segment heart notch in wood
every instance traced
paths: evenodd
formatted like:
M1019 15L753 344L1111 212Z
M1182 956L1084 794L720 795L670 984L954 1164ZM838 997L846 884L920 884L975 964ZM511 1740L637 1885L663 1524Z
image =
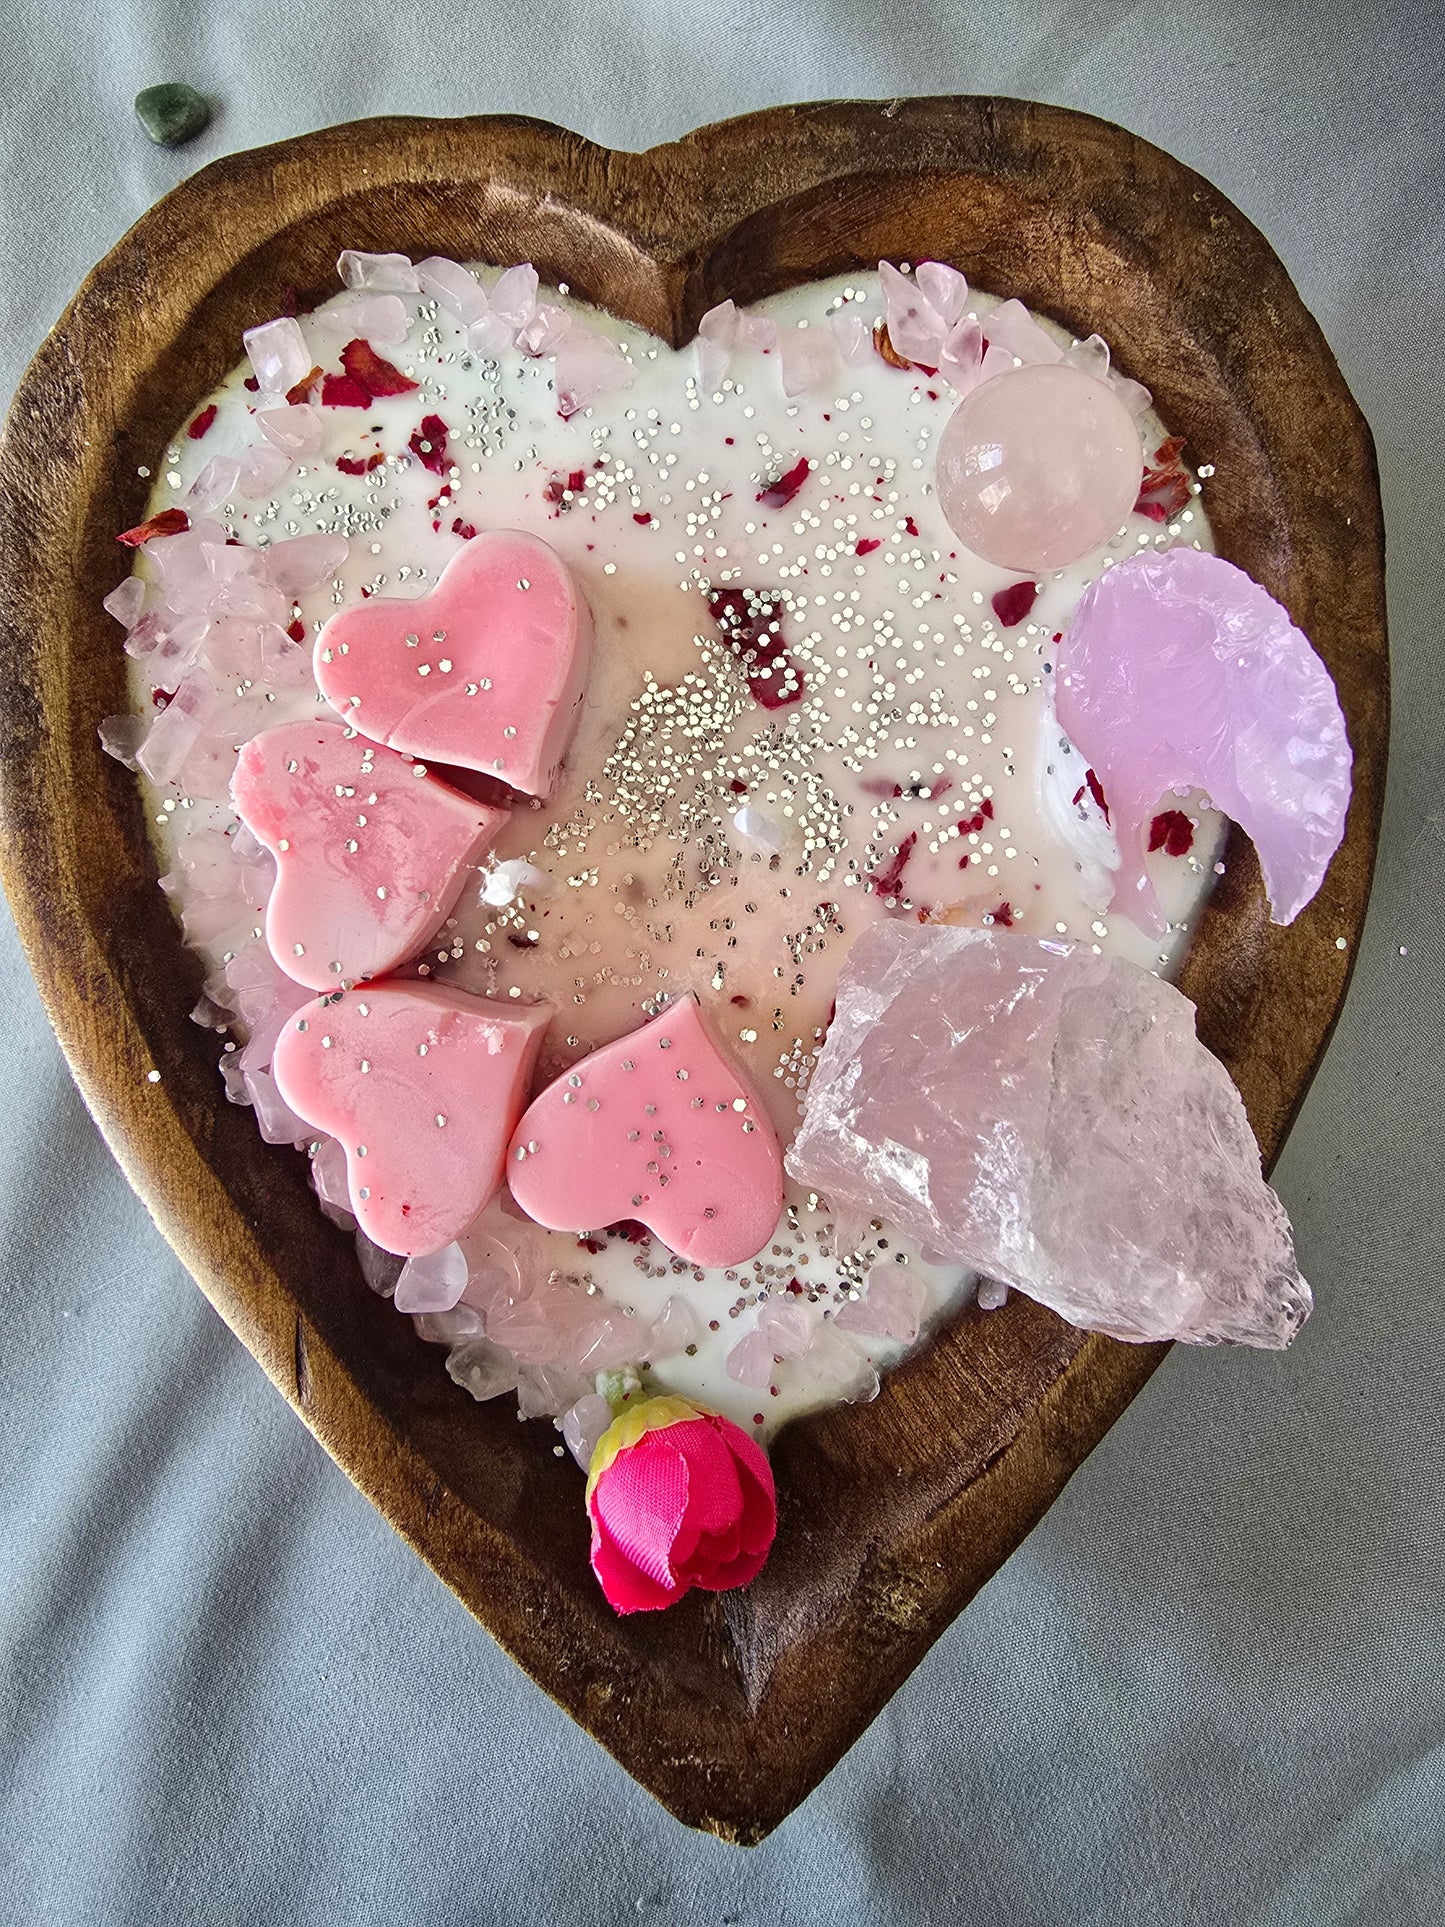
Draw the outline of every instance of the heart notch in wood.
M125 659L100 602L128 566L113 536L143 514L145 482L186 411L238 360L241 331L277 313L288 288L306 302L330 292L342 248L520 263L680 346L709 306L892 260L942 259L1086 335L1097 329L1218 481L1210 506L1219 547L1285 602L1335 674L1355 753L1356 788L1345 841L1317 899L1292 927L1271 926L1251 846L1236 833L1182 975L1204 1039L1236 1077L1268 1163L1277 1153L1339 1011L1365 910L1383 787L1388 710L1381 523L1372 442L1321 334L1259 232L1207 182L1143 141L1088 116L1012 100L952 98L783 108L712 127L644 155L608 152L560 129L518 118L365 121L212 163L151 210L88 279L25 376L0 451L0 851L18 925L71 1067L111 1147L202 1288L341 1465L526 1670L681 1820L743 1843L761 1839L814 1787L1041 1514L1163 1355L1079 1333L1021 1297L988 1317L967 1310L887 1378L877 1401L795 1423L776 1442L779 1536L764 1574L742 1593L692 1596L667 1613L617 1619L592 1580L578 1474L508 1410L448 1397L436 1354L361 1283L351 1241L320 1218L301 1157L261 1142L249 1113L224 1103L213 1037L188 1022L200 978L162 896L135 781L98 749L98 720L125 705Z

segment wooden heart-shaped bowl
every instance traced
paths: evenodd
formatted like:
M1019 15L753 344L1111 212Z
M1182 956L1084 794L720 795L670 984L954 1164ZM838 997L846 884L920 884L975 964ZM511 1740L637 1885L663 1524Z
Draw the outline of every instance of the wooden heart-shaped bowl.
M1336 1019L1366 903L1384 775L1388 696L1381 529L1372 442L1321 335L1263 237L1207 182L1138 138L1084 115L1007 100L959 98L782 109L719 125L641 155L609 151L527 119L374 120L215 162L149 212L90 276L24 378L0 453L0 845L13 908L62 1047L108 1142L197 1282L341 1466L525 1669L679 1818L739 1842L759 1840L816 1784L1040 1515L1163 1355L1080 1333L1017 1295L997 1314L966 1311L887 1379L877 1402L795 1423L776 1442L779 1536L765 1574L743 1593L691 1596L668 1613L617 1619L591 1578L579 1473L502 1400L478 1407L454 1386L404 1318L361 1286L352 1241L321 1218L300 1156L262 1143L250 1114L223 1101L215 1037L188 1021L201 979L160 892L136 782L99 750L97 722L126 704L126 659L100 601L129 568L114 533L141 518L151 468L190 408L238 359L241 330L275 314L289 288L305 303L329 293L342 247L519 263L679 345L709 306L893 259L941 258L1086 335L1097 328L1216 479L1208 501L1220 548L1285 602L1334 672L1355 752L1355 792L1345 841L1313 905L1288 929L1270 924L1252 847L1237 833L1182 975L1204 1038L1237 1080L1267 1161L1274 1157Z

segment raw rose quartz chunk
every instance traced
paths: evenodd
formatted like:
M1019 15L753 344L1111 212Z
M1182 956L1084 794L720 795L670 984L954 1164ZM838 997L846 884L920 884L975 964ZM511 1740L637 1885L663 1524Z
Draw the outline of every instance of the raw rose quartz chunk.
M282 1097L308 1124L339 1139L346 1151L348 1192L360 1228L377 1246L404 1257L437 1252L455 1241L495 1194L501 1183L507 1140L518 1115L550 1012L545 1006L503 1006L433 984L394 982L369 986L312 1004L281 1031L271 1068Z
M241 747L232 784L232 800L242 820L277 861L277 879L267 906L266 938L278 966L301 984L323 991L388 972L422 948L456 903L469 872L507 822L507 811L484 806L426 773L409 759L354 735L339 724L297 722L264 732Z
M691 993L643 1027L582 1059L537 1097L516 1129L507 1164L509 1186L518 1205L536 1222L554 1230L593 1231L627 1218L639 1220L680 1257L704 1266L739 1264L754 1256L776 1229L782 1202L782 1165L777 1139L768 1118L714 1039L695 997Z
M1085 591L1061 649L1056 686L1059 723L1102 781L1122 858L1113 905L1153 933L1165 927L1143 864L1145 836L1167 790L1197 787L1250 834L1258 852L1274 921L1288 924L1313 897L1342 838L1350 798L1352 756L1335 688L1327 668L1282 605L1244 572L1219 557L1184 547L1128 558Z
M1075 1324L1128 1340L1228 1341L1277 1348L1287 1344L1311 1309L1283 1207L1260 1174L1259 1155L1239 1096L1224 1069L1196 1039L1193 1006L1172 986L1127 962L1010 933L887 922L871 927L855 944L840 973L836 1016L809 1088L802 1127L787 1161L792 1175L830 1198L863 1205L930 1249L1031 1295Z
M585 692L592 636L591 612L570 570L544 541L519 531L489 531L462 545L431 594L408 600L376 597L331 617L315 643L315 674L320 690L349 723L373 740L410 754L501 777L513 787L544 796L552 786Z

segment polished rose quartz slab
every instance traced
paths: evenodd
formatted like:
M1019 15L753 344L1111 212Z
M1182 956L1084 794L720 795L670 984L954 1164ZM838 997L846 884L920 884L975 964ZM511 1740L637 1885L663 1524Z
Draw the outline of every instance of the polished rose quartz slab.
M508 1139L519 1115L550 1010L546 1005L501 1005L423 981L370 985L319 1000L286 1024L275 1046L273 1077L287 1104L313 1127L338 1139L346 1154L349 1201L362 1231L381 1248L408 1257L439 1251L458 1237L500 1189Z
M230 790L237 814L276 860L277 874L266 912L266 942L278 966L297 982L322 991L386 973L419 951L451 911L475 862L492 846L509 813L477 803L428 774L424 767L337 724L297 722L264 732L241 747Z
M571 571L541 538L511 530L494 530L463 544L430 594L409 600L375 597L330 618L317 639L314 662L317 685L346 720L372 740L423 758L485 773L531 795L546 796L554 783L585 693L593 630L591 611Z
M840 974L837 1013L809 1089L803 1124L787 1158L791 1175L827 1194L833 1206L878 1214L928 1248L1044 1302L1073 1324L1124 1339L1286 1345L1307 1315L1312 1297L1298 1270L1285 1208L1265 1181L1242 1101L1223 1065L1197 1040L1193 1005L1176 988L1125 960L1019 933L922 926L897 920L871 927L855 944Z
M679 1256L704 1267L741 1264L756 1254L775 1231L782 1207L782 1159L768 1115L719 1048L693 994L689 994L654 1020L576 1063L535 1099L516 1130L506 1168L514 1201L536 1222L554 1230L593 1231L625 1219L637 1219Z

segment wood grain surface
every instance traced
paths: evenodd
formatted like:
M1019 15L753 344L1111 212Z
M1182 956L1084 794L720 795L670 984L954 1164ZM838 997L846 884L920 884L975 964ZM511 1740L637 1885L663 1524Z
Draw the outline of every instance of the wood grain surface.
M189 1022L200 979L159 889L135 779L99 751L97 723L127 703L125 659L100 599L128 572L114 533L141 517L151 467L192 406L239 358L241 329L272 317L289 288L305 303L331 293L342 247L518 262L680 345L707 307L891 259L940 258L1084 334L1099 330L1197 461L1217 466L1209 505L1220 548L1284 601L1335 674L1357 761L1347 838L1316 901L1291 928L1270 925L1251 846L1236 832L1182 976L1206 1040L1238 1081L1268 1163L1275 1157L1338 1013L1366 904L1384 780L1388 687L1380 514L1372 442L1319 331L1263 237L1207 182L1141 140L1088 116L1009 100L945 99L790 107L722 124L641 155L611 152L543 123L513 118L361 122L213 163L152 209L89 277L24 378L0 450L0 856L13 909L63 1049L108 1142L195 1279L338 1462L526 1670L680 1819L735 1841L757 1842L821 1779L1039 1515L1159 1362L1162 1351L1083 1336L1019 1296L992 1316L966 1311L887 1379L876 1402L795 1423L775 1447L781 1523L772 1561L751 1588L620 1621L589 1575L580 1476L543 1427L519 1426L509 1399L478 1407L453 1385L408 1322L361 1285L352 1243L317 1211L303 1156L261 1142L249 1113L223 1101L215 1037Z

